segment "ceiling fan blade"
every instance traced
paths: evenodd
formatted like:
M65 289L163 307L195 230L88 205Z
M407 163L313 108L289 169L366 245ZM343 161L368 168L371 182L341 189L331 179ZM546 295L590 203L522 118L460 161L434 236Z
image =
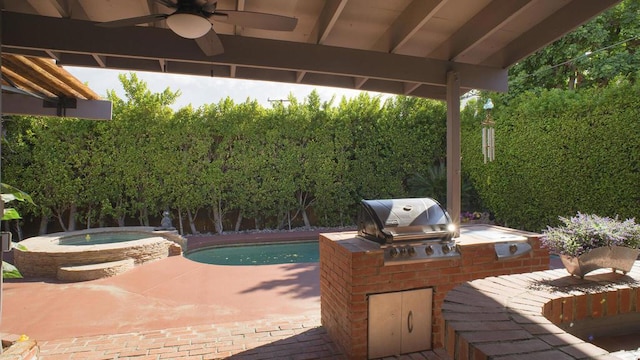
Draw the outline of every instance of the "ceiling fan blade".
M131 26L140 24L149 23L165 19L170 15L162 14L152 14L138 17L122 19L113 21L98 23L95 25L102 27L106 27L111 28Z
M221 41L219 37L216 33L212 28L208 33L201 37L195 39L196 42L200 48L201 48L205 55L209 56L213 56L221 54L224 52L224 49Z
M168 8L177 8L177 3L171 0L156 0L154 1L162 5L163 5Z
M213 15L212 20L218 21L240 26L267 30L286 31L292 31L296 27L298 20L297 18L283 16L279 15L264 13L245 11L223 10L225 11L216 11Z

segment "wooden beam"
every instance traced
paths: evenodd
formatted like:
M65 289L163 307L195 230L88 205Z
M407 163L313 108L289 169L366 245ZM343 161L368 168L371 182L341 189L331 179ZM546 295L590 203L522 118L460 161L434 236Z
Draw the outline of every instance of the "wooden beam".
M18 94L2 93L2 114L26 115L47 116L59 116L98 120L111 120L112 116L112 105L110 101L98 100L89 100L77 99L75 108L68 108L51 106L52 104L31 96Z
M20 74L31 82L36 83L50 92L62 97L71 97L84 98L84 95L77 91L60 79L46 69L41 68L39 65L34 63L31 59L36 59L17 55L10 55L6 54L2 56L3 58L4 67L11 67L15 72Z
M37 66L53 76L63 83L65 85L72 89L72 91L80 95L81 96L74 96L83 99L100 99L100 96L88 87L86 86L76 78L65 70L47 59L39 58L31 58L30 60Z
M446 2L446 0L413 0L396 19L393 23L377 41L373 47L373 50L395 53L402 46L422 27Z
M469 50L500 29L503 24L526 9L533 0L494 0L477 14L446 40L437 48L428 55L427 57L450 60L455 60Z
M320 14L314 27L309 36L310 42L318 44L323 44L331 32L346 5L348 0L327 0Z
M298 71L296 74L296 83L301 83L303 80L306 74L306 71Z
M458 74L451 70L447 75L447 152L446 159L447 181L447 209L457 230L457 236L459 236L460 217L461 209L461 134L460 111L460 79Z
M356 77L354 80L354 85L355 89L361 89L363 85L367 82L368 78L360 77Z
M620 2L620 0L573 0L545 20L539 23L523 34L499 51L490 56L481 63L484 65L494 67L506 67L519 61L543 47L558 39L568 32L574 29L613 6Z
M8 80L12 81L18 88L30 93L38 94L43 96L52 98L57 97L57 95L42 87L30 80L26 78L6 67L6 62L5 65L2 69L2 76Z
M122 65L127 60L131 66L127 69L158 71L157 69L137 68L135 62L143 63L147 60L167 59L172 62L184 62L186 66L205 69L201 75L210 76L211 66L220 65L291 71L294 75L302 71L331 75L377 79L389 81L410 82L442 86L446 86L446 71L453 70L459 73L462 87L499 91L507 91L507 70L500 68L493 68L418 57L312 44L225 35L220 35L226 53L208 58L192 40L180 38L168 30L148 27L110 28L99 27L90 22L67 19L61 19L6 12L2 24L3 29L13 29L3 38L5 51L28 50L50 50L80 54L97 54L108 57L107 66L117 68L117 58ZM43 36L30 30L37 24L48 29L48 36ZM77 36L67 36L67 34L80 34ZM353 89L353 81L349 87Z

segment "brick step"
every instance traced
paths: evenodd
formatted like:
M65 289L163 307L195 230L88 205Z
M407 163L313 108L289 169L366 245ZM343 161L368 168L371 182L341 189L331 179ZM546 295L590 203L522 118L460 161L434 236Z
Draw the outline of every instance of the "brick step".
M134 259L129 258L123 260L85 265L67 266L62 266L58 268L57 275L57 279L63 281L71 282L88 281L116 275L123 273L134 268Z

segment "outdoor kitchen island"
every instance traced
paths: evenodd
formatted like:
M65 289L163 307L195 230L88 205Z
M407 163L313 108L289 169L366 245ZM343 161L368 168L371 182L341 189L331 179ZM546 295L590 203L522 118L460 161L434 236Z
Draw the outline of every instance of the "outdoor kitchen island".
M519 231L492 225L471 225L461 227L460 236L454 239L456 244L443 243L399 244L404 250L397 251L361 237L355 231L320 234L320 264L321 318L322 324L332 339L350 359L365 359L443 347L443 322L441 308L447 292L463 282L492 276L532 272L549 269L549 252L540 247L540 234ZM370 320L375 325L369 326Z

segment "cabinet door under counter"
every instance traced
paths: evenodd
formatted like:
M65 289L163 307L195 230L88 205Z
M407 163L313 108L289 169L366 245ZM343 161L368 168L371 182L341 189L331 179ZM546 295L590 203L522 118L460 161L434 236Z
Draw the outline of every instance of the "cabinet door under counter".
M420 289L369 295L368 300L368 359L377 358L431 349L432 300L433 288Z

